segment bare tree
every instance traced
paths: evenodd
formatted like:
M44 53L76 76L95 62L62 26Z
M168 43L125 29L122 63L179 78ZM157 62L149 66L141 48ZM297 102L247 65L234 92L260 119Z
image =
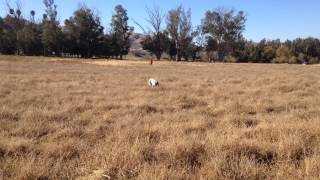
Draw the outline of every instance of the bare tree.
M159 8L160 7L155 7L152 9L146 8L146 11L148 15L147 21L150 25L151 26L150 30L152 35L154 38L155 47L154 52L158 60L160 60L163 52L164 51L163 46L163 38L162 33L163 35L162 28L162 24L165 16Z
M131 21L135 24L142 30L144 34L147 34L147 32L143 26L133 18L131 17L130 16Z
M147 8L146 9L147 15L148 13L147 21L151 26L152 30L151 30L153 34L157 35L158 33L159 35L162 30L162 24L165 17L165 16L162 12L159 7L154 7L153 9Z

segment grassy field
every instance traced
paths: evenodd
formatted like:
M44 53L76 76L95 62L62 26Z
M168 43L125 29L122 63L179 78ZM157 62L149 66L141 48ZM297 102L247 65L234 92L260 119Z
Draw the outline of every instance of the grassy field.
M52 58L40 58L8 57L0 57L0 179L126 179L130 178L137 179L320 179L320 66L260 64L224 64L157 62L152 67L143 61L69 61ZM161 87L151 88L146 85L149 77L158 79Z

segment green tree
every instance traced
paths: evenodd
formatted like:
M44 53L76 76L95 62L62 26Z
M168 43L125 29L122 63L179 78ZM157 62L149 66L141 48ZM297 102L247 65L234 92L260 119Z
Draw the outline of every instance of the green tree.
M143 49L148 51L152 54L155 55L159 61L163 53L168 48L169 44L169 40L168 36L166 32L161 32L160 34L154 35L148 35L143 39L141 43L143 48Z
M44 49L44 55L57 55L60 53L61 49L61 41L62 33L61 29L56 23L48 21L47 21L42 24L42 36L41 34L42 39L41 39Z
M37 29L37 27L35 27L31 24L29 23L25 25L25 26L22 30L17 33L17 37L19 45L23 54L28 55L39 55L42 53L42 49L41 38L39 35L40 33Z
M194 32L192 31L191 14L191 9L189 9L186 11L183 9L181 16L180 29L180 44L179 46L181 49L182 56L187 60L188 60L189 56L193 54L191 52L190 54L190 49L192 49L192 43L194 35Z
M183 7L181 6L180 6L175 9L173 9L168 12L167 19L167 30L169 34L170 37L175 44L176 54L176 61L180 61L182 56L184 56L187 60L187 54L189 54L185 51L189 48L191 43L193 39L192 34L191 13L191 9L190 9L186 12Z
M201 59L201 51L203 51L205 47L206 41L206 36L202 33L202 29L201 26L197 26L195 30L191 33L191 35L193 39L191 43L189 43L189 48L187 49L188 53L192 58L193 62L194 61L197 59Z
M2 39L1 43L2 53L7 54L13 54L16 52L17 46L17 37L16 32L14 26L14 18L8 15L3 19L3 26L1 39Z
M55 5L54 0L43 0L43 2L46 8L45 10L46 14L43 15L42 29L42 33L41 38L44 50L44 54L47 55L57 55L59 54L61 50L62 34L61 28L59 25L59 21L57 21L57 5Z
M15 25L15 20L13 16L7 15L3 20L2 39L1 44L2 48L2 52L5 54L13 54L16 52L17 46L17 41Z
M103 38L102 45L98 50L99 54L102 56L107 57L109 58L112 54L111 55L112 51L112 40L111 42L112 37L111 35L107 33L108 34L105 34Z
M300 63L302 62L306 62L310 61L311 58L313 62L315 59L320 57L320 40L318 39L309 37L309 38L304 39L300 38L293 40L291 44L292 54L298 58L298 62Z
M100 19L92 10L85 6L83 6L74 12L74 16L65 21L65 25L64 32L66 37L69 41L68 45L72 45L70 51L74 52L78 52L83 57L89 57L96 56L100 53L99 50L103 44L103 40L104 36L103 31L104 28L101 26Z
M214 62L215 57L214 56L214 52L217 51L218 45L218 44L215 38L214 40L212 37L208 36L206 39L206 45L205 50L207 55L208 61L209 62Z
M176 61L181 60L181 54L179 44L180 37L179 36L179 29L180 19L182 8L180 5L178 8L174 9L169 11L167 17L167 30L169 33L169 35L172 40L173 43L174 41L174 47L176 51Z
M204 18L202 21L203 32L210 35L213 38L217 40L218 45L218 49L219 59L223 60L226 55L230 55L234 49L236 43L237 43L243 39L242 34L245 28L246 17L243 11L236 12L233 10L218 9L214 11L207 11Z
M23 28L17 32L17 36L18 46L23 53L23 54L28 55L40 55L42 51L41 37L40 36L41 32L39 27L35 22L34 18L35 14L35 10L30 12L31 18L29 21L26 21Z
M3 45L4 47L3 43L4 41L3 36L3 32L4 26L2 17L0 15L0 43L1 41L0 46L0 53L3 53L4 49L3 51Z
M15 9L11 7L9 3L7 1L7 6L8 12L6 16L3 20L2 38L3 46L2 44L3 53L6 54L16 54L14 53L20 54L19 41L18 43L17 36L18 32L22 30L26 21L22 16L21 7L20 3L17 2L16 8Z
M120 4L115 7L115 11L112 17L112 24L111 22L112 30L112 45L114 46L113 50L116 51L113 53L117 56L120 56L120 59L123 59L123 55L124 55L128 54L130 46L130 40L129 38L133 31L133 27L128 26L128 21L129 19L127 14L127 10L122 7Z
M166 49L166 53L170 56L170 60L174 60L174 59L176 60L177 51L176 46L176 44L174 40L169 38L168 39L168 45Z
M81 53L78 47L78 41L77 37L80 35L76 34L77 31L77 27L75 26L73 18L69 18L64 21L64 26L62 30L63 30L64 39L62 43L63 43L63 50L65 55L68 55L74 57L78 57Z

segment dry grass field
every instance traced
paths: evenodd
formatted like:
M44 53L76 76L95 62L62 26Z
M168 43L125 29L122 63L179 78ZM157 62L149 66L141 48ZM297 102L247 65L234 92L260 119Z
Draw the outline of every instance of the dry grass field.
M316 179L320 179L320 66L257 64L224 64L156 62L153 67L142 61L80 61L36 58L12 57L2 56L0 62L0 179L135 179ZM160 87L154 88L147 87L147 80L150 76L160 81Z

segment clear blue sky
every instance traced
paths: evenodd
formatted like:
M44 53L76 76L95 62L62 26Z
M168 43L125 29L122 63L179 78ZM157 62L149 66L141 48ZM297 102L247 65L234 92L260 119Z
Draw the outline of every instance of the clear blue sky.
M145 26L146 22L145 20L146 16L145 9L147 7L159 6L164 12L181 4L186 8L192 8L192 14L193 26L198 25L203 17L206 10L212 10L219 7L233 8L237 10L244 10L247 14L248 20L246 24L246 30L244 34L247 39L258 41L263 38L272 39L280 38L281 40L292 39L298 37L306 37L311 36L320 38L320 0L233 0L148 0L55 0L58 8L59 17L62 23L66 18L70 17L80 4L84 3L98 12L102 19L102 24L105 26L109 25L113 9L118 4L122 4L128 11L129 17L134 19ZM25 16L29 16L30 9L36 10L37 16L40 19L44 11L44 5L42 4L42 0L20 0L23 10ZM0 0L0 14L3 16L6 10L5 0ZM12 5L14 5L14 0L10 0ZM141 31L137 27L135 31ZM131 26L135 24L130 21Z

